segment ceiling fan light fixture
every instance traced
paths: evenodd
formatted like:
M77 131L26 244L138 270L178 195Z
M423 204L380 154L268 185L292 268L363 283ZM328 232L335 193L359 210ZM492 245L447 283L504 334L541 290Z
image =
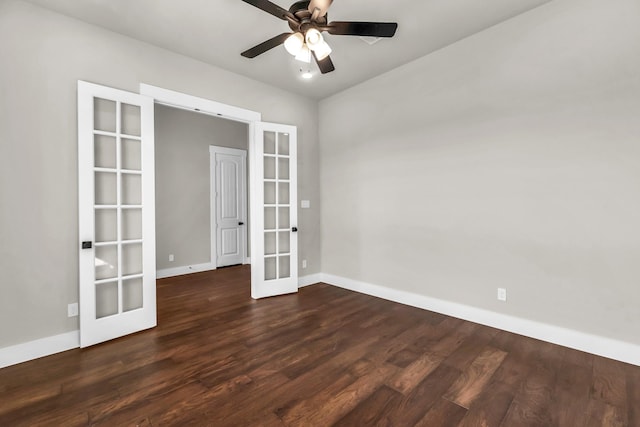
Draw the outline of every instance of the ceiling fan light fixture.
M315 47L314 53L318 61L319 60L320 61L324 59L331 54L332 50L328 44L323 40L322 42Z
M304 37L301 33L297 32L292 34L285 40L284 45L285 48L291 55L296 56L299 54L304 44Z
M306 44L303 44L299 52L295 57L296 60L301 61L306 63L310 63L311 59L311 52L309 48Z
M306 43L311 50L315 50L318 46L325 42L320 31L314 28L310 28L305 35L305 39Z

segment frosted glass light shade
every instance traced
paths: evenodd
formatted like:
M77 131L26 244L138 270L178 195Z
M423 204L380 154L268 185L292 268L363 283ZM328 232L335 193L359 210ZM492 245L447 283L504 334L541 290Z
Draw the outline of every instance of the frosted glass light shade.
M300 33L293 33L285 40L284 45L285 48L291 55L296 56L299 54L304 44L304 36Z
M306 33L305 38L306 43L311 50L315 50L317 46L324 42L321 32L314 28L310 28Z
M316 46L314 52L316 57L318 61L325 59L332 51L332 50L328 44L323 40L321 43Z
M311 59L311 52L306 44L305 45L304 43L299 52L296 56L295 59L306 63L310 63Z

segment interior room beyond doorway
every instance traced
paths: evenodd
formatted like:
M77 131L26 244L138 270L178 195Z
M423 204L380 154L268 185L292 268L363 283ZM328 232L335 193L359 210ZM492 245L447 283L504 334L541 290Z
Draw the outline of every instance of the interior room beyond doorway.
M186 110L155 104L156 215L156 264L159 278L196 271L210 270L216 267L211 248L212 236L210 216L211 209L210 194L210 164L209 147L213 145L230 148L248 150L248 124Z

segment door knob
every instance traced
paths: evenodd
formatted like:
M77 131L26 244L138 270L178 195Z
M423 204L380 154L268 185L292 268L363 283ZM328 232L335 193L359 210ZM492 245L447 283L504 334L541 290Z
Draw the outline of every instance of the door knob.
M239 227L240 226L244 225L244 222L238 222Z
M92 242L90 241L83 241L82 244L82 249L91 249L92 247Z
M292 232L297 232L298 230L298 228L296 227L292 227Z

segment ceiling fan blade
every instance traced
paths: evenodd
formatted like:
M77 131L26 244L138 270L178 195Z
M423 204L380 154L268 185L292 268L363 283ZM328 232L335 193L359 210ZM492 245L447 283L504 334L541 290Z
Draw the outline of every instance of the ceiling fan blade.
M254 58L259 55L283 43L289 37L291 33L283 33L276 36L245 51L241 53L242 56L248 58Z
M243 0L243 1L256 7L274 16L283 20L287 20L287 16L296 20L298 19L287 10L273 3L268 0Z
M313 56L322 74L325 74L331 72L335 70L335 68L331 59L330 56L328 56L321 60L318 60L315 54L315 52L313 52Z
M397 29L398 23L373 22L359 22L337 21L333 21L328 24L326 28L329 33L333 35L351 35L360 36L383 37L393 37Z
M322 17L326 15L327 11L332 3L333 0L311 0L308 7L309 12L313 14L315 10L315 9L319 9L318 17Z

